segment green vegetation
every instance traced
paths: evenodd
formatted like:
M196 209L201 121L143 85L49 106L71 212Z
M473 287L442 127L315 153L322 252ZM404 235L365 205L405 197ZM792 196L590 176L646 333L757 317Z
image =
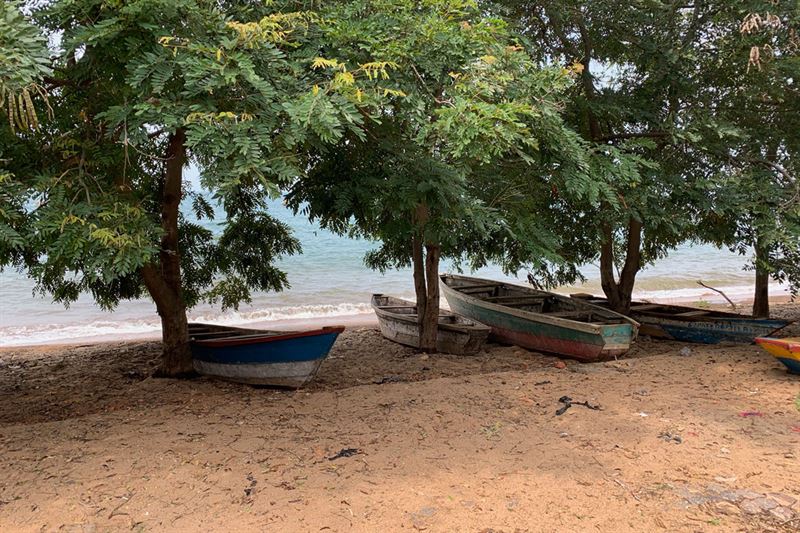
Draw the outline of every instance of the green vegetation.
M386 73L366 82L368 87L388 93L364 128L343 137L336 146L323 147L309 155L309 173L293 184L288 202L333 231L380 241L380 248L367 256L367 263L375 269L413 265L422 350L435 351L439 302L439 262L441 257L482 262L489 255L504 257L506 250L496 244L517 241L510 218L516 215L508 200L511 181L497 180L496 168L501 165L546 167L539 162L543 149L554 153L575 143L574 136L564 125L558 114L563 92L572 82L572 72L561 68L538 68L510 35L505 21L484 17L469 1L431 2L419 7L410 2L383 2L380 10L371 8L374 2L350 2L332 6L323 11L322 40L339 59L328 66L346 73L375 58L391 66ZM514 245L514 252L528 260L554 252L535 238ZM536 179L530 174L513 178L516 183ZM523 218L537 228L529 211Z
M365 260L376 269L413 265L423 350L435 350L439 260L446 256L469 268L496 261L512 272L527 268L544 287L579 279L578 265L599 259L603 289L615 309L628 311L638 271L686 241L707 241L745 253L755 250L756 316L768 315L767 284L770 275L800 289L800 186L797 182L800 115L800 17L794 1L776 0L676 2L406 0L248 3L199 0L54 0L23 14L20 3L5 3L0 14L0 93L4 118L0 132L0 266L24 269L42 290L66 304L88 291L103 308L149 294L164 325L164 375L190 373L186 310L202 300L232 307L249 300L251 290L282 290L287 280L273 261L301 249L286 227L269 216L265 201L286 192L289 204L333 231L379 241L380 247ZM184 184L184 169L195 164L225 217L219 240L180 211L181 200L190 202L196 219L214 216L214 205Z
M589 144L592 179L610 184L618 201L570 205L570 211L583 222L571 247L579 251L582 262L600 260L602 287L614 308L627 311L637 272L686 240L708 241L747 253L754 247L759 250L755 312L763 315L768 272L797 286L798 225L797 143L798 91L797 78L797 14L795 2L619 2L615 0L568 2L488 2L519 23L520 32L541 51L540 61L555 57L564 64L579 62L584 68L564 116ZM760 45L764 52L753 53L751 47Z
M232 307L249 298L250 290L279 290L286 285L285 275L271 264L278 255L299 252L299 243L265 211L265 201L300 172L296 150L299 145L337 139L364 120L349 96L332 91L313 112L309 107L313 86L329 80L313 70L304 45L317 16L310 12L281 11L276 3L248 6L193 0L146 0L119 2L80 0L50 3L33 14L42 31L61 33L61 44L52 60L52 75L37 79L48 91L53 114L44 127L29 132L3 129L3 158L8 158L13 179L4 179L0 193L14 200L3 206L1 263L24 269L55 299L66 303L89 291L101 306L111 308L121 300L149 294L155 303L163 325L164 357L162 372L171 376L192 371L185 309L204 299ZM220 239L214 241L209 231L187 220L178 208L183 197L189 195L197 218L212 216L212 205L184 187L183 172L189 161L202 169L203 183L221 204L227 220Z

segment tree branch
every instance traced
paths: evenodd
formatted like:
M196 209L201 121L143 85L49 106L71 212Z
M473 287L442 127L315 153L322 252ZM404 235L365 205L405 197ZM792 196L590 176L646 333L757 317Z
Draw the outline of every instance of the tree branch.
M625 133L609 135L604 136L597 139L597 142L611 142L636 138L664 138L673 135L669 132L661 131L650 131L652 132Z

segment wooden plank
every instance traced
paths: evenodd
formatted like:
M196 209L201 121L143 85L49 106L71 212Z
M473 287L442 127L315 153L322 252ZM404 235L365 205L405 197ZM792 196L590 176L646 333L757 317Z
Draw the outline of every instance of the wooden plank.
M533 307L537 305L543 303L540 301L523 301L519 302L503 302L498 304L507 307L522 307L529 306ZM536 311L539 312L541 311Z
M463 294L470 295L475 295L483 293L492 293L494 290L494 288L480 288L482 289L470 290L468 289L463 291L459 291Z
M190 334L194 337L206 336L213 335L224 335L241 334L241 331L235 330L219 330L213 331L202 331L198 332L194 331L190 331Z
M632 312L633 311L642 311L651 310L663 307L663 305L659 304L641 304L639 305L635 305L631 307Z
M547 298L545 296L513 295L506 295L504 296L496 296L483 298L482 300L487 301L492 301L515 300L522 300L540 302L545 300Z
M452 287L456 290L470 289L483 288L495 287L503 284L499 282L495 282L493 283L466 285L459 287Z
M711 312L710 311L698 310L692 310L694 311L690 311L681 313L679 313L672 316L681 317L696 317L700 316L707 315Z
M548 316L559 317L576 317L584 315L590 316L594 312L591 310L577 310L575 311L554 312L548 313L542 313Z

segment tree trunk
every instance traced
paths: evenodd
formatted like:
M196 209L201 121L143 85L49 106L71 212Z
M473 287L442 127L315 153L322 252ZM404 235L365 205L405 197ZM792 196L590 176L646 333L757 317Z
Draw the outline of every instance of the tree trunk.
M611 308L616 309L619 305L619 297L616 280L614 273L614 264L613 233L610 223L603 223L601 227L602 237L600 253L600 266L601 286Z
M415 234L412 240L412 260L416 299L416 306L420 340L419 349L431 353L437 353L436 343L438 332L439 295L439 282L438 273L440 254L440 247L437 245L425 244L424 229L430 215L428 207L424 203L418 205L412 217L415 228Z
M625 314L629 313L636 276L641 268L641 242L643 223L633 217L629 218L625 263L617 281L614 272L613 232L610 224L606 223L602 226L602 238L600 260L601 285L610 307L615 311Z
M183 296L180 264L178 222L180 202L182 195L182 173L186 158L185 149L185 132L181 129L170 135L167 151L167 160L161 199L161 224L163 232L158 263L147 264L141 271L145 284L156 305L161 320L163 346L161 366L157 372L160 376L177 377L192 375L193 369L189 341L185 302Z
M419 334L420 340L419 349L429 353L437 352L436 344L438 332L438 325L439 303L440 299L438 281L438 272L440 257L440 247L435 245L424 245L422 237L416 235L412 240L412 259L416 299L417 319L419 327Z
M415 290L418 322L422 324L424 320L425 310L424 302L427 300L427 288L425 276L424 247L421 236L415 235L412 239L412 254L413 274Z
M769 318L770 313L769 298L769 271L768 267L769 257L768 251L763 237L758 234L759 229L756 229L756 237L754 245L755 253L755 287L752 314L757 318ZM778 152L778 145L772 144L767 147L766 158L768 162L773 163L777 162Z
M630 311L632 297L636 276L641 268L641 246L642 230L643 226L642 222L633 217L630 217L628 227L627 243L625 263L620 274L620 280L618 285L619 295L619 305L616 311L626 314Z
M766 266L768 255L763 245L762 239L757 238L755 248L755 263L756 267L755 282L755 289L753 307L753 316L759 318L767 318L770 316L769 297L769 272Z
M440 297L439 290L439 275L440 247L437 245L426 245L425 270L426 279L427 283L423 317L420 323L420 349L430 353L435 353L437 349L438 323ZM418 301L418 310L420 305Z

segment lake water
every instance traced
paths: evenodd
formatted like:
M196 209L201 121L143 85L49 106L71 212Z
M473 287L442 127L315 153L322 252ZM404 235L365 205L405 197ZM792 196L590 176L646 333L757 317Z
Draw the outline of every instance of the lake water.
M237 311L228 311L202 304L190 312L190 319L235 325L265 321L354 315L371 312L369 305L370 294L378 292L413 299L413 282L410 270L389 271L384 274L366 268L363 263L364 253L375 247L375 243L344 238L320 229L301 216L297 218L277 200L269 204L272 214L292 227L304 250L304 254L283 259L279 264L287 272L291 288L281 293L255 293L251 304L243 306ZM0 273L0 347L82 339L98 336L122 337L147 333L157 334L161 328L153 303L149 299L124 302L113 312L104 312L85 295L68 308L33 293L34 284L22 274L7 270ZM648 299L721 301L721 297L697 284L698 280L725 291L731 298L744 299L752 295L753 274L742 269L748 258L711 246L684 246L657 264L642 271L637 278L636 297ZM581 270L589 280L581 287L563 287L558 290L601 293L598 268L594 265L586 265ZM499 268L488 267L475 272L480 277L507 279ZM771 288L774 295L786 291L776 284ZM519 279L524 282L527 272L522 272ZM448 264L443 264L442 271L448 270Z

